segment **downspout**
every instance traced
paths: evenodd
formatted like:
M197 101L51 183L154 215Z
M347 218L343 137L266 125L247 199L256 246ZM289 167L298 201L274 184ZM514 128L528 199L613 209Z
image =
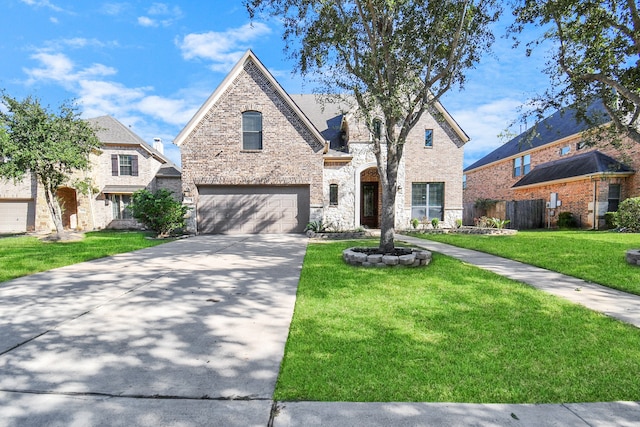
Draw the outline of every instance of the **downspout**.
M593 192L593 223L592 227L593 231L598 229L597 224L597 187L598 189L597 183L597 179L594 177L592 177L594 183Z

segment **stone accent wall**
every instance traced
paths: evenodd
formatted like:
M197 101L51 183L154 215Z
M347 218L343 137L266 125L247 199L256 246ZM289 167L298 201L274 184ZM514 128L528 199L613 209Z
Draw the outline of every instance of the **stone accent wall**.
M604 213L606 213L609 184L621 184L621 199L640 196L640 174L637 173L628 178L610 178L596 181L586 180L573 181L522 189L511 188L523 176L513 177L512 169L513 157L467 172L467 187L464 191L464 203L472 204L479 198L499 200L522 200L541 199L548 200L552 192L558 193L558 198L563 204L555 211L551 221L552 226L556 224L557 215L562 212L571 212L580 222L583 227L593 227L595 210L598 229L604 226ZM577 149L577 145L581 140L580 136L574 136L533 150L524 151L518 155L531 154L531 169L540 164L595 150L602 152L630 166L636 171L640 171L640 146L628 140L619 148L607 145ZM568 145L571 151L565 156L560 156L560 149ZM597 202L594 206L594 188Z
M182 188L196 206L198 201L198 185L310 185L310 203L314 211L324 204L322 166L323 143L318 141L252 61L247 61L243 70L220 96L217 102L194 129L181 146L182 162ZM262 112L263 134L263 150L247 151L242 149L242 113L250 110ZM190 227L194 225L195 215L193 215ZM317 216L317 212L310 213L311 218Z

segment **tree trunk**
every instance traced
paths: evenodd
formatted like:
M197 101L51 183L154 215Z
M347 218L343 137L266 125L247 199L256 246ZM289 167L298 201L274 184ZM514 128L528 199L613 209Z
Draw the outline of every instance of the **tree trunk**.
M45 197L50 214L55 226L57 236L59 239L63 237L64 229L62 219L62 210L58 201L49 183L43 183L45 190Z
M382 207L381 232L379 249L384 252L389 252L393 250L395 245L394 241L395 229L395 207L397 188L397 179L399 163L402 156L402 144L387 142L387 159L382 159L380 155L381 150L377 150L376 154L382 188ZM380 167L384 164L384 168Z

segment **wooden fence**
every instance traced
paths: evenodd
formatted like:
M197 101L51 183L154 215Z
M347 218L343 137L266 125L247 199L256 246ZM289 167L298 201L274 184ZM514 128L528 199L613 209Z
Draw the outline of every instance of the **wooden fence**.
M512 201L500 201L485 210L477 209L472 202L464 205L463 220L463 225L475 225L475 219L484 216L494 217L511 221L506 227L513 229L536 229L545 227L546 204L544 199L538 199L534 200Z

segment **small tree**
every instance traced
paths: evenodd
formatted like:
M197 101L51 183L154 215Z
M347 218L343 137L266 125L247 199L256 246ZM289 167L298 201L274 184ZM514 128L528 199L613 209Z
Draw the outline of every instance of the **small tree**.
M65 102L54 112L41 105L38 99L29 97L20 102L3 92L0 101L5 108L0 110L0 159L0 177L20 182L29 172L35 175L38 182L43 186L45 199L59 239L63 232L62 209L56 196L56 190L68 181L73 171L90 169L89 154L100 147L100 143L89 123L79 118L76 104Z
M546 72L551 78L553 87L544 94L533 100L532 104L537 106L535 113L540 119L549 108L554 110L567 105L574 105L577 111L577 117L594 129L588 140L592 145L602 140L618 143L623 135L640 144L640 64L637 59L640 54L640 15L637 0L518 0L514 12L517 21L510 29L514 32L520 32L528 25L538 25L546 29L542 38L552 42L553 58L547 64ZM593 114L587 107L596 100L600 100L612 125L604 128L598 127L603 121L602 114ZM529 51L539 45L540 39L529 42Z
M465 80L465 72L476 65L495 40L490 25L497 20L501 11L500 2L493 0L345 0L341 1L305 0L244 0L251 17L263 11L278 18L284 25L284 38L291 56L296 60L300 73L317 77L324 93L356 106L364 123L375 137L373 143L382 190L382 208L380 250L390 251L394 248L395 210L399 167L408 135L426 111L436 113L435 106L441 97L454 86L463 87ZM376 130L378 117L384 127L381 133Z
M132 202L129 207L133 217L149 229L155 232L159 238L168 237L172 231L181 229L185 227L185 216L189 208L173 198L172 193L165 189L160 189L153 193L147 190L140 190L135 192L132 196Z

